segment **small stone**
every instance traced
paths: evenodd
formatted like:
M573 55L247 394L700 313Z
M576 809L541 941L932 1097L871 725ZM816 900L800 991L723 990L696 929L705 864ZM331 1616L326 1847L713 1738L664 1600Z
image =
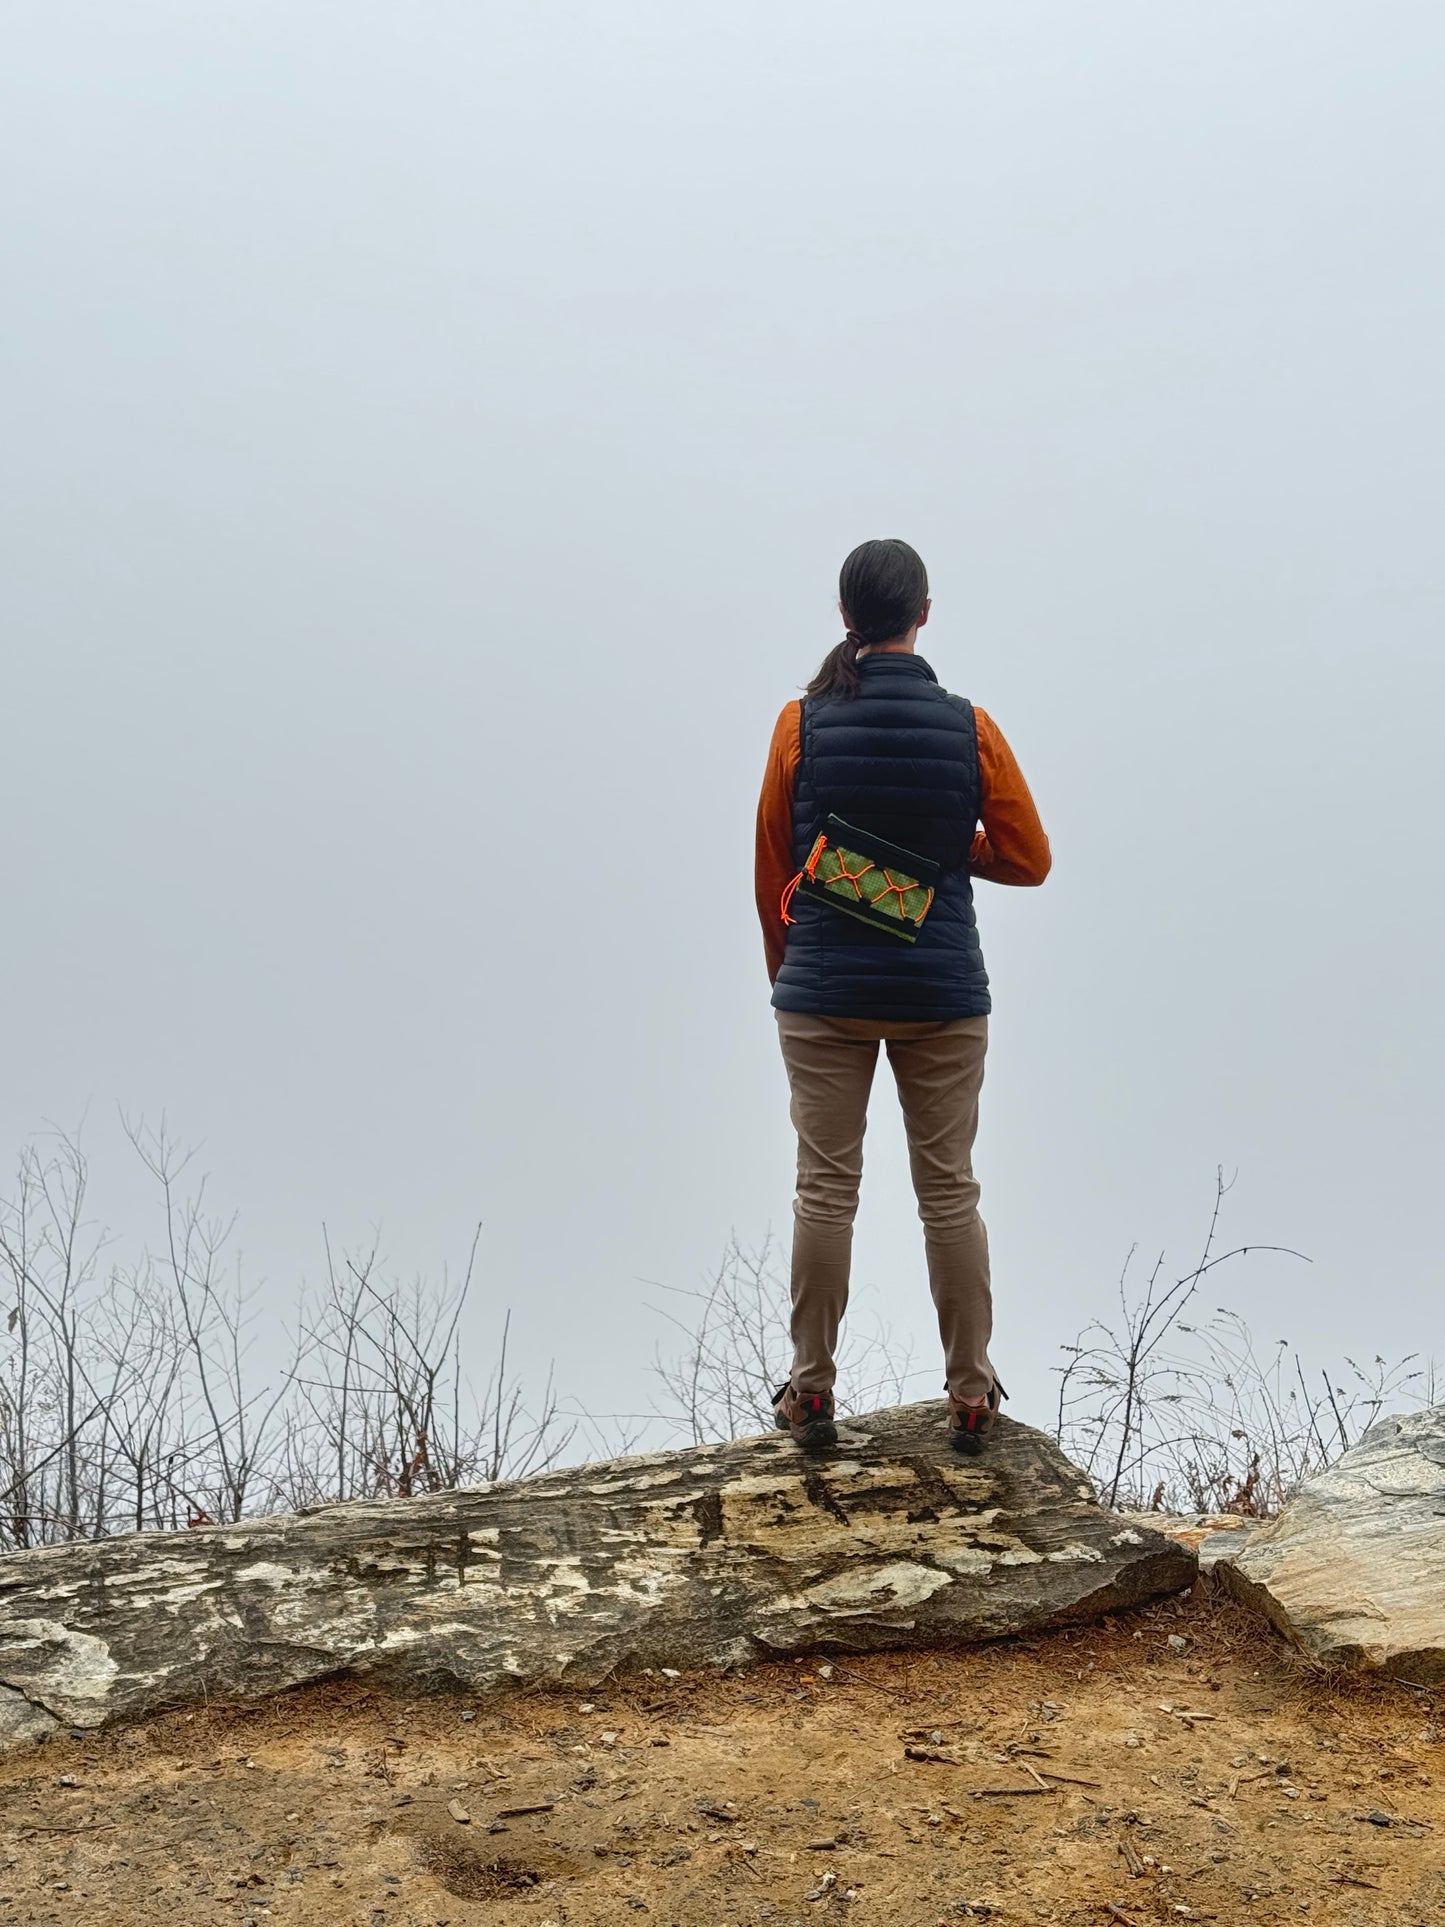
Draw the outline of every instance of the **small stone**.
M615 1747L620 1736L617 1731L603 1731L600 1736L601 1744L607 1748Z
M1168 1636L1167 1643L1170 1649L1176 1652L1182 1652L1186 1650L1189 1642L1186 1637L1176 1633L1172 1633Z
M578 1710L580 1714L585 1715L593 1714L596 1710L595 1704L588 1702L584 1702L579 1705Z
M679 1845L653 1856L651 1864L658 1867L665 1868L684 1863L692 1859L692 1850L688 1847Z
M1373 1809L1361 1817L1370 1824L1380 1827L1387 1827L1393 1824L1393 1816L1381 1809Z
M459 1825L466 1825L470 1823L471 1816L468 1810L460 1801L454 1799L448 1802L448 1811L452 1819Z

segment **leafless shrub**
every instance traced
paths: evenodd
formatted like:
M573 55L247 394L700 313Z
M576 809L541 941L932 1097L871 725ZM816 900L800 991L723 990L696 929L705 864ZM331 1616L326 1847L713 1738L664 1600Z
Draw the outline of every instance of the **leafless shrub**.
M481 1226L477 1227L462 1280L454 1290L445 1279L439 1289L419 1279L402 1288L379 1277L376 1248L336 1266L327 1240L327 1289L318 1299L303 1304L279 1481L281 1496L291 1506L338 1498L414 1495L483 1480L525 1476L555 1462L570 1441L549 1374L538 1410L530 1410L508 1364L510 1313L505 1315L496 1367L477 1396L460 1371L459 1325L473 1282Z
M771 1397L791 1358L789 1285L771 1238L752 1251L732 1238L710 1283L695 1289L667 1288L677 1308L662 1313L682 1336L682 1349L671 1355L655 1354L654 1373L663 1390L658 1409L663 1421L694 1444L742 1436L773 1428ZM838 1410L844 1414L902 1402L911 1372L911 1356L879 1321L867 1329L851 1320L839 1355Z
M84 1214L88 1172L77 1147L62 1139L51 1145L26 1147L19 1161L13 1197L0 1205L0 1263L12 1300L4 1316L9 1348L0 1390L0 1544L24 1547L59 1537L83 1537L92 1485L104 1493L113 1482L113 1466L102 1428L97 1452L95 1430L108 1400L140 1367L133 1329L88 1371L80 1340L87 1329L103 1240L87 1232Z
M1334 1374L1307 1366L1297 1347L1282 1339L1261 1353L1243 1318L1221 1307L1200 1324L1188 1319L1204 1279L1221 1266L1260 1251L1286 1252L1283 1246L1243 1246L1218 1253L1215 1248L1227 1185L1221 1171L1199 1262L1171 1280L1161 1254L1139 1288L1131 1287L1132 1252L1120 1280L1117 1318L1092 1321L1063 1352L1055 1430L1062 1448L1095 1479L1105 1503L1130 1510L1231 1511L1259 1517L1275 1512L1301 1480L1337 1459L1387 1408L1434 1395L1434 1372L1412 1356L1392 1366L1379 1357L1367 1369L1350 1360Z
M539 1404L531 1407L509 1362L510 1319L504 1317L495 1367L478 1391L461 1370L461 1319L474 1278L476 1239L459 1287L417 1279L402 1287L385 1275L374 1250L334 1266L327 1244L327 1286L302 1302L290 1359L261 1370L255 1355L255 1300L228 1248L232 1223L207 1212L204 1182L180 1189L189 1160L166 1131L140 1122L125 1126L131 1144L156 1183L161 1209L157 1245L123 1265L87 1216L88 1166L77 1140L58 1134L22 1151L11 1196L0 1203L0 1455L0 1550L128 1531L229 1521L293 1505L446 1489L471 1480L523 1476L556 1462L572 1436L549 1377Z
M23 1150L10 1196L0 1200L0 1551L135 1530L186 1526L345 1499L410 1495L543 1471L581 1444L589 1457L628 1451L659 1433L699 1443L769 1430L772 1394L790 1356L788 1280L772 1241L753 1251L733 1239L704 1287L670 1292L666 1315L681 1343L654 1361L660 1395L651 1414L616 1416L564 1407L549 1376L534 1404L510 1364L510 1316L502 1317L494 1367L478 1387L462 1372L462 1327L476 1279L477 1236L459 1280L397 1282L373 1248L335 1258L328 1238L324 1284L301 1297L289 1358L262 1370L255 1354L255 1302L229 1249L231 1222L208 1213L204 1182L182 1189L189 1160L165 1130L133 1123L127 1135L158 1189L159 1237L123 1263L88 1214L89 1167L77 1141L58 1133ZM1221 1174L1201 1256L1181 1277L1169 1276L1162 1255L1137 1288L1126 1264L1116 1319L1093 1321L1065 1351L1055 1426L1060 1442L1115 1506L1270 1514L1308 1473L1334 1460L1388 1407L1438 1395L1434 1368L1413 1358L1321 1373L1285 1340L1262 1351L1233 1312L1193 1316L1204 1279L1257 1247L1215 1250L1226 1185ZM919 1373L882 1323L865 1326L854 1314L840 1359L839 1409L846 1414L902 1401Z

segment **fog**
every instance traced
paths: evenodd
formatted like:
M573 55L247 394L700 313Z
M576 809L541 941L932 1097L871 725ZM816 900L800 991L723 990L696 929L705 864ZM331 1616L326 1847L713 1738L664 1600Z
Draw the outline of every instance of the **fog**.
M922 551L934 582L928 660L1000 721L1032 782L1056 856L1042 891L979 890L996 1009L978 1159L994 1252L999 1364L1019 1418L1046 1416L1058 1344L1107 1302L1129 1246L1190 1256L1226 1166L1226 1240L1296 1246L1215 1274L1218 1299L1325 1358L1437 1348L1441 1070L1440 653L1445 15L1429 4L1010 5L690 4L12 4L0 81L6 874L0 1156L48 1124L86 1130L98 1217L135 1240L155 1226L117 1117L166 1114L229 1209L270 1340L334 1242L380 1237L400 1271L456 1264L481 1220L477 1361L509 1304L522 1360L595 1411L646 1409L663 1286L697 1283L734 1231L749 1244L789 1230L792 1140L751 889L753 811L772 721L837 637L837 565L860 539L899 534ZM896 1103L880 1080L855 1260L861 1299L914 1344L927 1391L936 1347Z

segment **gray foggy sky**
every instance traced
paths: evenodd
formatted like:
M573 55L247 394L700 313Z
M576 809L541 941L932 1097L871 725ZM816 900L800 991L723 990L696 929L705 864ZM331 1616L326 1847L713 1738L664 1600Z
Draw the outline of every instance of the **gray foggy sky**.
M1129 1244L1192 1249L1220 1162L1240 1169L1226 1230L1308 1251L1221 1276L1218 1297L1325 1355L1437 1343L1441 1051L1439 795L1445 13L1431 4L791 4L181 3L9 3L0 91L7 877L0 1149L89 1110L101 1210L130 1232L143 1215L114 1112L165 1110L209 1170L277 1320L321 1262L320 1221L343 1243L379 1220L399 1266L439 1267L483 1218L481 1327L510 1302L524 1354L596 1408L634 1409L647 1398L656 1281L695 1282L733 1229L750 1242L789 1224L791 1141L751 891L752 812L773 718L840 633L831 599L842 554L872 534L912 540L934 577L929 659L1001 722L1035 787L1057 862L1042 892L979 892L996 1012L979 1161L995 1254L1000 1363L1020 1417L1042 1417L1056 1344L1105 1303ZM895 1101L879 1085L855 1275L932 1366L935 1343Z

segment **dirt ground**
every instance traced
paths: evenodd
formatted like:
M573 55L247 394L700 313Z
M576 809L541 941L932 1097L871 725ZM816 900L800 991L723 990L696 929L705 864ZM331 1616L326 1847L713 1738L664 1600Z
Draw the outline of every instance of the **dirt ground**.
M646 1918L660 1927L934 1926L970 1918L1056 1923L1214 1920L1235 1927L1307 1922L1357 1927L1438 1927L1445 1919L1445 1704L1407 1689L1319 1679L1268 1633L1220 1600L1201 1596L1093 1627L965 1650L774 1664L728 1680L650 1675L604 1691L520 1695L499 1708L393 1696L357 1683L304 1692L256 1709L208 1709L89 1739L70 1738L0 1760L0 1925L118 1927L118 1923L306 1923L308 1927L583 1927Z

